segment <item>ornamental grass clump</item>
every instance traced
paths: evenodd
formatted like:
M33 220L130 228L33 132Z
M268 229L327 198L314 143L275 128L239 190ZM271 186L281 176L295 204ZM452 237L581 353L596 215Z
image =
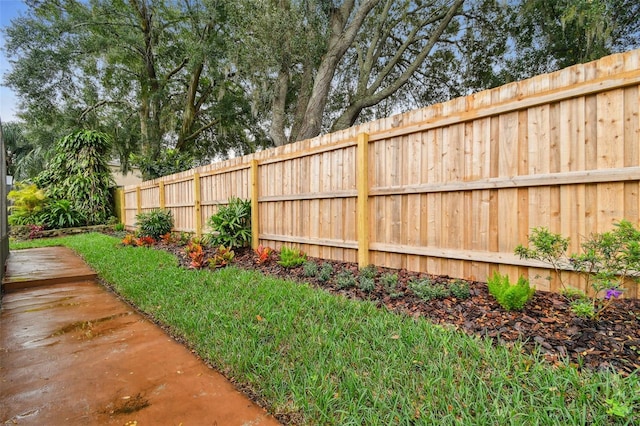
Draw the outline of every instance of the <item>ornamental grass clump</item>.
M520 276L516 284L512 285L507 275L502 275L497 272L495 272L488 280L488 290L496 299L501 306L508 311L517 310L522 310L527 301L534 295L536 289L529 287L529 281L522 276Z

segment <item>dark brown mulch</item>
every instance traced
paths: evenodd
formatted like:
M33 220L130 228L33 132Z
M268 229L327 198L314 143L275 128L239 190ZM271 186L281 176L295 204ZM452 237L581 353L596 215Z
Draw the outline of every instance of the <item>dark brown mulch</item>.
M537 346L550 363L557 363L568 357L577 367L597 370L614 369L624 375L630 374L640 368L640 299L618 299L595 321L577 317L571 310L568 299L560 294L538 291L521 312L506 312L488 292L485 282L469 282L472 296L465 300L458 300L454 297L426 302L418 298L407 287L407 283L411 278L428 276L408 271L378 268L378 277L385 272L397 272L399 279L398 294L393 297L386 293L381 284L377 283L374 291L366 293L356 287L340 290L335 283L335 275L346 268L358 275L357 264L329 261L334 267L333 278L325 283L304 275L303 267L285 269L274 260L262 265L256 263L257 257L251 249L236 250L234 265L240 268L257 270L267 275L309 283L332 293L359 300L370 300L392 311L416 317L424 317L437 324L452 326L469 334L490 338L507 343L522 340L526 351L532 352ZM189 263L181 246L160 244L156 247L173 252L179 258L182 265L188 267ZM448 283L451 278L444 276L430 277L438 282ZM309 258L320 265L327 260Z

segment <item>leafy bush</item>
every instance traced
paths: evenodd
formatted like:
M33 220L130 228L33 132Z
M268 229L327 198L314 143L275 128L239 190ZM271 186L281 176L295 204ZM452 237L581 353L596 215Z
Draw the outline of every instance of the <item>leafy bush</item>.
M429 301L435 299L442 299L450 296L450 292L448 288L443 284L437 283L433 283L431 279L427 278L413 280L408 283L408 287L420 298L426 301Z
M145 236L149 236L155 239L160 239L163 234L170 233L173 226L173 217L171 211L162 209L154 209L148 212L141 213L136 216L136 225L138 226L140 235Z
M578 299L572 301L570 305L572 311L575 315L579 317L592 319L595 318L596 314L595 308L591 301L587 299Z
M469 283L463 280L458 279L449 284L449 289L452 295L458 299L466 299L470 297L470 292Z
M209 234L208 238L213 245L235 248L245 247L251 243L251 204L250 200L242 200L235 197L231 197L227 205L220 207L216 214L212 215L207 222L209 227L216 233Z
M323 282L327 282L330 280L334 270L332 264L328 263L329 262L324 262L321 266L317 276L318 281Z
M46 205L40 216L43 223L49 228L66 228L78 226L81 226L86 223L86 219L83 213L79 211L67 200L53 200L46 204Z
M336 279L336 286L340 289L348 288L356 286L357 282L355 277L352 271L348 270L344 270L337 274Z
M280 259L278 262L280 265L286 268L292 268L300 266L306 262L306 254L300 250L295 248L291 248L283 246L280 253Z
M316 263L312 261L306 261L303 266L304 275L307 277L315 277L318 273L318 267Z
M125 231L125 224L123 223L116 223L114 226L114 231L119 232Z
M197 269L203 268L208 263L205 257L205 253L203 247L199 242L190 241L185 248L185 252L190 260L190 268Z
M22 225L37 224L41 223L40 215L46 204L46 196L43 190L39 189L36 185L19 182L16 181L15 188L8 193L7 198L13 202L9 209L11 214L8 218L9 225Z
M488 280L488 290L496 299L501 306L508 311L515 310L522 310L527 301L534 295L535 289L530 287L528 281L522 276L519 277L518 282L512 286L507 275L503 276L496 271Z

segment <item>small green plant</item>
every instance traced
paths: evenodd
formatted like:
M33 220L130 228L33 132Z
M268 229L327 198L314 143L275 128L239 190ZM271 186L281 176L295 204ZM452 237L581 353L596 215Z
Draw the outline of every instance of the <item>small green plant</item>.
M334 271L333 266L333 265L327 262L324 262L321 266L317 276L318 281L323 282L328 282L331 278Z
M614 399L605 399L605 403L608 405L607 414L620 418L625 418L632 414L632 406L620 402Z
M172 231L173 225L173 217L171 211L163 209L153 209L153 210L136 215L136 223L139 229L140 236L148 236L158 240L163 235Z
M469 298L471 294L469 284L466 280L457 279L450 283L449 288L450 292L455 298L463 300Z
M304 275L307 277L314 277L318 274L319 270L318 269L318 265L313 261L306 261L303 266Z
M354 287L356 286L357 282L356 278L352 271L348 270L343 270L337 274L336 279L336 284L337 288L342 289Z
M594 306L589 299L579 299L577 300L573 300L570 305L572 311L576 316L584 318L592 319L596 317L596 312Z
M527 301L534 295L535 289L530 287L528 281L522 276L519 277L518 282L514 285L511 284L508 276L499 274L497 271L488 279L488 287L489 291L503 308L509 311L514 310L522 310Z
M360 269L359 273L361 277L369 278L374 280L377 274L377 269L375 265L371 264L367 266Z
M588 298L588 297L582 290L574 288L575 287L567 287L563 289L562 288L561 293L562 295L571 300L589 299Z
M445 285L438 283L434 283L430 278L424 278L420 279L414 279L408 283L408 287L421 299L428 301L435 299L442 299L450 296L450 291Z
M230 264L233 260L235 256L235 253L230 247L220 246L217 249L215 254L213 258L209 260L209 266L215 269L224 267Z
M294 268L300 266L306 262L306 254L300 250L296 248L292 248L283 246L280 253L280 259L278 262L280 265L286 268Z
M126 230L125 225L124 223L116 223L113 227L114 231L118 232L122 232Z
M221 206L216 213L209 218L208 225L214 232L207 237L210 243L217 246L221 245L231 248L238 248L248 246L251 241L251 204L250 200L243 200L236 197L230 197L226 206Z
M380 281L387 292L391 294L395 293L397 291L398 281L398 275L395 273L385 273L380 277Z
M371 277L364 275L360 275L358 282L358 285L361 290L367 293L368 293L372 292L375 288L375 279Z

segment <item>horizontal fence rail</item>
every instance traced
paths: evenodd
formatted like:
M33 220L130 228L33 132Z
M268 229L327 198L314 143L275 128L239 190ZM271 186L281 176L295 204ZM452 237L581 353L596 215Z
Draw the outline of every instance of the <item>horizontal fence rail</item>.
M203 234L208 218L232 197L252 200L253 243L279 248L284 245L296 245L314 257L418 271L484 281L495 270L514 278L525 274L539 289L557 291L559 284L544 263L517 258L513 253L517 245L526 243L531 227L544 226L571 238L570 251L577 252L586 235L610 230L614 223L624 218L638 225L640 205L640 49L608 57L422 109L356 126L345 130L126 187L121 198L122 216L127 227L134 227L136 214L161 207L173 211L176 230ZM631 288L628 296L638 296L637 288ZM573 284L584 289L584 284L575 278Z

